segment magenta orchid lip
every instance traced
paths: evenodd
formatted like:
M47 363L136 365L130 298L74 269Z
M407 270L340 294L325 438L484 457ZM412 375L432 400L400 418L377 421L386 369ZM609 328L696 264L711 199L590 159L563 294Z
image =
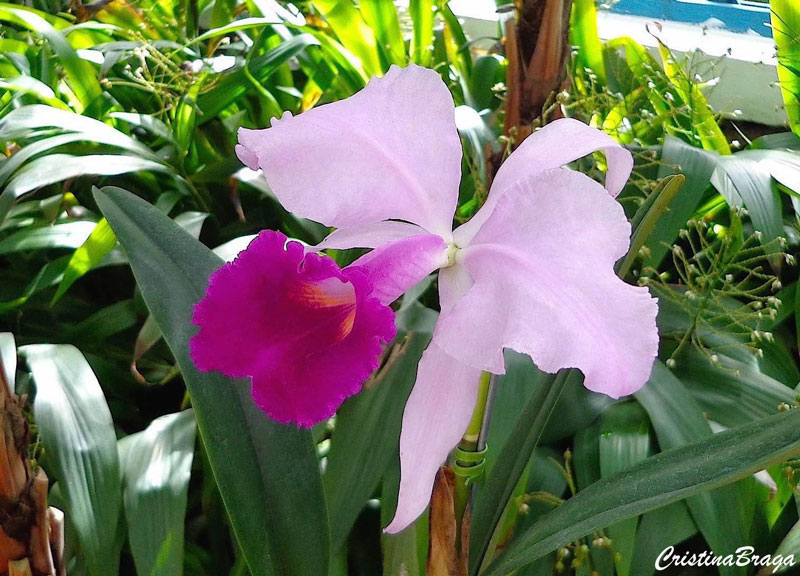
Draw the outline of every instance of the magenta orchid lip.
M340 269L331 258L307 253L301 243L289 241L280 232L262 231L233 262L226 264L211 276L205 297L195 305L193 321L201 330L190 340L192 357L199 370L218 370L231 377L250 377L253 401L269 416L279 422L309 427L331 416L346 398L358 392L362 384L377 367L383 346L395 336L394 313L374 297L369 277L356 267Z

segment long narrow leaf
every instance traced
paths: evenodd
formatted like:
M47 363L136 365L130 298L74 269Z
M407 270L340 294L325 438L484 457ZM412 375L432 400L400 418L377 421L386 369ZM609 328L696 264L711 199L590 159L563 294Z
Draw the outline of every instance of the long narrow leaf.
M153 421L146 430L124 438L118 443L124 483L123 494L131 550L139 574L151 576L182 576L183 570L184 527L189 482L195 442L195 420L191 409L179 413L163 416Z
M203 296L209 275L222 264L221 260L155 207L118 187L94 191L96 200L127 254L146 303L177 360L191 397L200 433L235 534L251 572L255 574L325 574L328 561L328 520L315 448L310 431L274 423L253 404L248 383L229 379L218 374L198 372L190 356L188 340L196 330L191 322L193 305Z
M117 530L121 506L120 472L114 424L102 390L92 370L80 351L72 346L39 344L20 347L20 354L25 358L36 384L36 394L33 407L38 430L46 454L45 467L57 480L64 497L68 521L74 528L91 576L112 576L117 574L119 561L119 546L117 542Z
M747 477L755 472L800 454L800 410L790 410L751 424L717 434L695 443L660 453L621 473L602 479L582 491L515 538L502 555L484 574L488 576L502 576L530 563L559 547L611 524L661 507Z

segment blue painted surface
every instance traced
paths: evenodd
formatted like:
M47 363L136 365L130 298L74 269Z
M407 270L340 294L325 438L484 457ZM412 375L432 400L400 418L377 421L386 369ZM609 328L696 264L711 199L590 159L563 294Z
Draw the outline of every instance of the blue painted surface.
M694 24L714 22L713 27L720 27L730 32L745 33L752 31L766 37L771 37L771 30L768 25L770 16L768 4L738 0L620 0L611 6L611 13L627 14L663 20L669 20Z

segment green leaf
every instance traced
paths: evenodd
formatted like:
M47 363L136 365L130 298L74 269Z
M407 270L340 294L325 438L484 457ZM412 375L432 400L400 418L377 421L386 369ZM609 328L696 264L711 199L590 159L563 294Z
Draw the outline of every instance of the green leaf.
M60 249L75 249L81 246L89 237L96 226L94 222L84 221L74 221L37 228L24 228L0 241L0 255L4 255L26 251L35 250Z
M233 21L237 0L214 0L211 16L211 27L214 28L227 24Z
M797 522L792 528L781 542L774 554L773 557L782 556L786 559L792 555L795 559L800 558L800 522ZM786 571L790 566L787 564L781 566L781 569L774 572L775 573L781 573Z
M778 64L777 71L782 94L789 122L794 133L800 136L800 73L800 42L800 7L792 0L770 0L771 21L773 32L773 38L778 50Z
M665 177L660 180L655 190L653 190L633 219L632 224L635 228L631 240L630 248L625 258L617 267L617 274L622 278L626 277L633 263L639 254L639 250L643 247L656 228L660 220L683 185L687 181L683 175L678 174Z
M638 404L628 402L612 405L603 415L599 439L599 460L601 476L605 477L628 470L634 465L646 459L652 452L647 415ZM614 549L614 562L619 576L626 576L630 574L635 537L637 530L638 518L631 518L607 527L607 534L612 538Z
M95 155L77 156L59 153L47 155L33 160L17 171L0 196L0 218L1 220L16 200L23 195L48 185L64 181L68 179L89 175L100 176L109 176L141 171L170 172L169 168L163 164L144 158L122 155Z
M755 229L762 233L761 243L765 244L784 235L782 211L779 194L773 185L769 171L759 163L740 156L719 157L711 182L723 196L730 206L745 206Z
M199 120L200 124L215 119L226 108L242 97L252 87L245 71L241 68L221 74L215 78L214 89L197 96L197 107L203 112ZM261 56L257 57L245 64L253 78L262 84L283 64L310 46L319 45L319 41L310 34L300 34L281 43Z
M69 110L68 106L56 98L54 93L50 87L35 78L28 76L19 76L0 80L0 89L6 90L13 93L32 96L46 104L60 109Z
M602 45L599 38L597 27L597 14L595 0L574 0L572 7L570 31L570 43L578 48L577 57L578 65L582 68L588 68L595 74L601 83L605 83L605 69Z
M604 527L747 477L757 471L800 454L800 410L790 410L744 426L717 434L685 446L665 451L649 458L624 472L602 479L582 491L513 539L502 555L484 572L484 576L504 576L558 548ZM715 547L717 554L725 553Z
M746 363L716 352L718 365L713 365L705 354L694 348L688 348L680 356L674 371L694 398L711 419L727 427L733 427L777 413L779 404L794 402L796 395L793 389L762 373L756 363Z
M389 463L398 457L398 441L403 408L416 378L417 365L430 339L430 334L410 333L402 344L393 349L385 365L375 378L369 381L364 391L345 402L337 413L336 428L332 438L332 446L328 457L325 475L325 485L328 498L332 537L332 546L335 551L343 545L358 515L379 484Z
M224 36L239 31L254 28L258 28L273 24L278 24L282 20L272 17L252 17L229 21L227 24L218 26L207 31L191 40L187 45L190 45L220 36Z
M650 264L655 267L659 265L682 229L695 211L709 185L709 181L714 170L718 156L691 146L674 137L665 136L658 177L661 179L672 173L681 173L686 177L686 181L669 206L669 210L661 217L645 243L651 254Z
M314 0L313 2L320 10L343 46L360 60L365 70L370 76L380 74L383 70L379 57L377 40L373 31L364 20L352 0Z
M394 3L381 0L361 0L358 5L364 19L373 31L388 64L394 64L404 67L407 63L405 44L396 9Z
M119 549L117 534L121 504L120 470L114 424L100 385L86 360L77 348L67 345L39 344L21 347L19 351L26 361L36 385L36 393L33 408L39 435L45 451L44 468L52 479L57 480L65 499L65 513L69 523L75 530L81 550L92 576L112 576L118 573Z
M97 265L116 245L117 241L113 231L105 219L101 219L94 228L89 236L81 246L76 249L72 256L62 279L50 305L53 305L63 296L72 284Z
M669 81L687 107L690 115L691 128L705 150L716 152L723 155L730 155L731 151L727 139L720 128L708 103L700 87L688 74L687 67L676 62L672 53L660 39L656 37L659 42L658 46L664 70Z
M532 394L519 417L513 431L503 447L486 482L478 491L475 508L471 517L470 552L470 574L477 574L491 541L494 532L500 522L507 504L529 461L532 453L539 443L549 420L555 412L555 406L567 382L582 377L578 371L563 371L550 383L549 379L539 380L536 391Z
M697 529L684 502L677 502L643 515L636 535L631 576L652 576L655 572L655 561L665 548L674 546L696 534Z
M191 322L193 305L204 295L209 275L221 265L222 261L156 208L120 188L109 187L95 191L96 201L111 225L128 257L146 303L177 360L188 389L201 435L238 543L252 574L324 574L328 563L328 520L315 448L310 431L276 423L265 416L253 403L247 383L226 378L216 373L199 373L190 357L188 342L195 330Z
M681 382L658 360L654 365L650 380L635 396L648 412L662 450L668 450L703 440L714 435L701 409L693 400ZM688 507L698 527L711 548L720 555L731 553L748 541L748 532L746 527L740 493L736 486L725 486L717 490L696 495L687 500ZM723 567L719 568L722 574L743 574L741 567Z
M413 36L411 46L411 58L414 63L424 66L430 66L432 61L433 47L434 17L433 4L433 0L410 0L408 9L413 22Z
M66 74L69 85L82 107L79 112L88 107L102 92L94 67L88 62L80 58L68 41L64 34L48 22L43 13L10 4L0 3L0 20L19 26L42 35L50 44Z
M144 431L122 438L118 444L123 477L123 496L130 544L138 574L153 576L183 576L184 527L188 490L195 443L195 420L191 409L157 418Z
M9 332L0 332L0 368L2 368L2 374L12 393L14 392L16 368L17 364L17 353L15 339L13 334Z
M38 292L59 283L71 257L67 255L49 262L42 267L36 275L27 285L20 296L12 300L8 301L0 302L0 314L4 314L23 306L28 300L32 296Z

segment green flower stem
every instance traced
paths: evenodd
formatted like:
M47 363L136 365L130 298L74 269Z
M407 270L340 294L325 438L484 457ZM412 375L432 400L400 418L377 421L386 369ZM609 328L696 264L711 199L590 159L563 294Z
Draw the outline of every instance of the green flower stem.
M460 528L467 505L471 498L472 493L473 475L462 473L473 469L479 473L483 469L484 461L480 454L485 448L485 438L488 431L488 418L490 405L492 384L492 374L483 371L480 378L476 403L469 425L458 446L454 463L455 476L454 497L455 516L457 524L457 533L460 541Z

